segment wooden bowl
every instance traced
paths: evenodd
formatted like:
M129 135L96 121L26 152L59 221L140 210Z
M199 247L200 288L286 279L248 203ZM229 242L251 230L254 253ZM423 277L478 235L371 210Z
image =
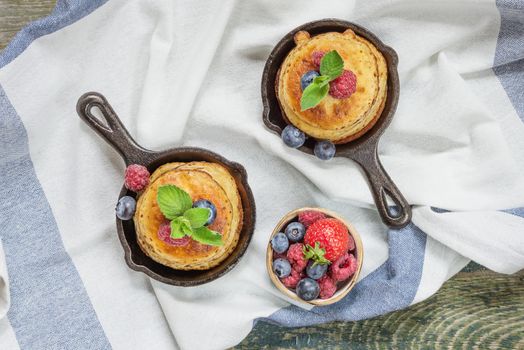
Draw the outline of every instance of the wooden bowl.
M174 162L207 161L220 164L226 168L235 180L241 199L243 211L243 224L237 245L231 254L218 265L207 270L196 270L186 271L173 269L156 262L143 252L138 243L133 220L123 221L116 218L117 232L124 251L126 264L132 269L144 273L154 279L167 284L179 286L194 286L212 281L220 277L232 269L244 254L250 242L254 232L256 211L254 198L247 181L247 172L240 164L226 159L220 155L206 149L191 147L182 147L161 151L151 151L140 146L130 135L104 96L96 92L90 92L81 96L77 105L77 111L81 119L110 144L122 157L126 165L139 164L146 166L151 174L157 168L165 163ZM136 194L123 186L117 199L127 195L136 198ZM99 108L106 123L97 118L92 112L94 107Z
M294 300L307 303L318 306L323 306L332 304L339 301L347 295L357 282L363 262L363 246L360 236L354 227L348 222L337 214L329 210L321 208L312 208L306 207L293 210L285 215L277 224L271 235L267 246L266 259L266 265L268 273L274 285L284 294L288 297ZM333 296L327 299L322 299L318 298L310 301L306 301L298 297L295 292L287 288L274 273L272 270L273 254L273 250L271 246L271 240L276 233L283 232L285 226L296 219L301 212L310 210L322 212L328 216L339 220L345 224L350 234L353 238L355 242L355 247L354 254L357 260L357 269L352 277L342 283L337 285L338 289Z

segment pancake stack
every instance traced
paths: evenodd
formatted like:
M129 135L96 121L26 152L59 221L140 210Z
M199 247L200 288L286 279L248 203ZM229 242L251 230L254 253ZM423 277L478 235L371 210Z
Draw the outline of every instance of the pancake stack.
M352 30L348 29L344 33L330 32L311 37L308 32L302 31L295 33L296 48L292 49L284 61L277 76L276 89L277 96L286 121L301 130L307 135L320 140L329 140L336 144L343 144L358 138L371 128L381 115L387 96L387 66L385 58L377 48L367 40L355 34ZM301 111L300 103L302 92L300 80L302 75L306 72L319 69L313 62L312 57L313 52L318 51L328 52L335 49L344 61L344 69L353 71L357 78L357 91L348 98L338 99L328 95L316 107Z
M206 270L218 265L231 254L237 244L242 227L243 215L241 200L235 181L226 168L219 164L207 162L177 162L162 165L150 176L150 183L141 194L138 199L134 220L138 243L144 253L160 264L179 270ZM187 192L194 202L201 199L209 200L214 204L217 210L217 217L208 228L222 234L223 245L219 246L206 245L192 240L186 246L171 246L158 238L158 230L161 224L165 219L157 203L157 196L158 188L164 185L175 185Z

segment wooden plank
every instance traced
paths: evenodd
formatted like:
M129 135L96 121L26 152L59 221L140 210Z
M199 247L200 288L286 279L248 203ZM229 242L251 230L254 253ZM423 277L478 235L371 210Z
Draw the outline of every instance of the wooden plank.
M50 13L55 4L55 0L0 0L0 50L4 48L15 34L26 24L31 21L47 15Z
M504 275L481 269L474 272L461 272L446 283L438 293L423 302L406 309L368 320L353 322L336 322L318 326L288 329L265 323L259 322L247 338L233 349L349 349L450 349L524 349L524 271L514 275Z

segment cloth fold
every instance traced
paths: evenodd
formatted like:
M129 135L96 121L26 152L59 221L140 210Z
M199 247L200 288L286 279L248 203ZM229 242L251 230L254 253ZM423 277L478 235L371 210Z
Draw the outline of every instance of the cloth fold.
M503 0L436 2L385 1L239 1L179 0L94 2L61 0L52 14L23 30L0 57L0 176L0 232L10 284L10 309L0 325L0 349L14 343L23 348L61 348L67 342L100 348L219 349L236 344L252 330L253 321L262 319L289 327L338 320L364 319L406 307L430 296L471 259L499 272L512 273L524 267L524 218L524 135L522 82L513 78L524 74L524 37L519 35L524 6ZM257 225L251 245L237 267L223 277L205 285L190 288L170 287L126 268L114 224L114 206L125 168L119 156L75 115L77 97L93 89L105 95L134 138L144 147L157 150L180 145L206 147L244 165L257 203ZM382 163L413 208L413 223L401 230L388 229L380 221L361 170L350 160L338 158L325 162L285 146L278 137L263 127L260 82L266 57L285 33L306 22L330 17L346 19L366 27L398 52L401 93L397 113L378 146ZM333 209L352 223L362 236L365 255L360 281L345 299L331 307L314 307L286 300L271 284L265 269L265 250L274 225L288 211L305 205ZM39 241L38 249L22 249L21 238ZM43 289L40 301L35 305L30 291ZM0 315L6 290L0 282ZM28 307L39 307L39 314L27 313ZM9 203L17 203L17 216Z
M5 256L1 239L0 240L0 319L4 318L6 315L10 305L9 281L6 262L5 260Z
M522 210L518 210L506 212L492 211L456 212L437 213L427 207L414 209L414 220L423 231L448 247L458 252L470 259L494 271L508 274L520 271L524 265L524 236L514 233L519 232L524 232L524 223ZM476 239L466 239L474 236Z

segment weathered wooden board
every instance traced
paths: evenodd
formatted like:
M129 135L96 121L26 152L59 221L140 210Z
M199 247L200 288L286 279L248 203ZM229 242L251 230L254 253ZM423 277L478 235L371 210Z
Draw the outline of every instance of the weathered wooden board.
M48 15L51 11L56 1L54 0L0 0L0 49L4 48L12 37L28 22L39 18Z
M512 276L497 274L483 269L475 272L461 272L445 284L437 294L425 301L406 309L368 320L356 322L337 322L314 327L288 329L260 322L245 340L234 349L273 349L277 348L288 349L449 349L524 349L524 271Z

